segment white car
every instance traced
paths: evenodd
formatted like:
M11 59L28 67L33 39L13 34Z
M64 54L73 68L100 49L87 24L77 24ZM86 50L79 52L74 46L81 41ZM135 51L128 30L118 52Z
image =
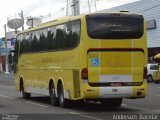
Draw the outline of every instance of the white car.
M148 64L147 67L147 73L148 71L147 76L147 82L152 82L153 80L153 72L158 71L158 64Z

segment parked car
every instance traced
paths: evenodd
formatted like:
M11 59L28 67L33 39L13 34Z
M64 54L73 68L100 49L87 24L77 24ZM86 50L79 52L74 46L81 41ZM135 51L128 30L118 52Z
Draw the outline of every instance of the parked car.
M157 72L158 70L158 64L148 64L147 67L148 74L147 75L147 82L153 82L153 76L154 72Z

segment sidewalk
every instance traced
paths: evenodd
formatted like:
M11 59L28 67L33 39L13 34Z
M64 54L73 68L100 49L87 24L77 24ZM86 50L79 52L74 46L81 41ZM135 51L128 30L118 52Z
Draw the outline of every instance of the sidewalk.
M14 86L14 74L10 74L0 73L0 85L7 86Z
M0 80L5 79L9 79L13 80L14 76L14 74L12 73L7 74L3 72L0 72Z

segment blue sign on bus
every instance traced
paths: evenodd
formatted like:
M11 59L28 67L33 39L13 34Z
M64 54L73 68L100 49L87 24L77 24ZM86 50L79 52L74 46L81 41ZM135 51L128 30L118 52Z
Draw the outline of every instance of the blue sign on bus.
M94 67L99 67L100 63L99 58L92 58L91 61L91 65Z

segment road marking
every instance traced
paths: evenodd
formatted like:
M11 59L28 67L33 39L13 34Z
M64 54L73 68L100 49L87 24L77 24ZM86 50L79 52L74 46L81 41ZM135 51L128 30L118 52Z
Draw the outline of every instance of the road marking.
M72 114L77 115L88 118L96 120L102 120L104 119L97 118L90 116L81 114L74 112L69 112Z
M14 98L8 96L0 95L0 97L1 97L14 100Z
M7 88L5 87L13 88L14 90L14 86L10 85L0 85L0 87L4 87Z
M160 112L160 110L152 110L156 112Z
M124 104L124 107L136 109L149 111L148 110L150 109L142 107L141 107L130 105ZM123 104L122 103L122 105L123 105Z
M126 105L126 107L135 109L142 110L148 112L148 111L151 112L160 112L160 110L155 110L148 108L140 107L134 106ZM159 96L160 96L160 95L159 94ZM122 103L122 105L123 105L123 104Z
M46 107L44 108L48 107L48 106L36 103L32 102L26 102L26 103L38 106L42 107Z
M158 85L157 87L153 86L147 86L150 88L160 89L160 87Z

